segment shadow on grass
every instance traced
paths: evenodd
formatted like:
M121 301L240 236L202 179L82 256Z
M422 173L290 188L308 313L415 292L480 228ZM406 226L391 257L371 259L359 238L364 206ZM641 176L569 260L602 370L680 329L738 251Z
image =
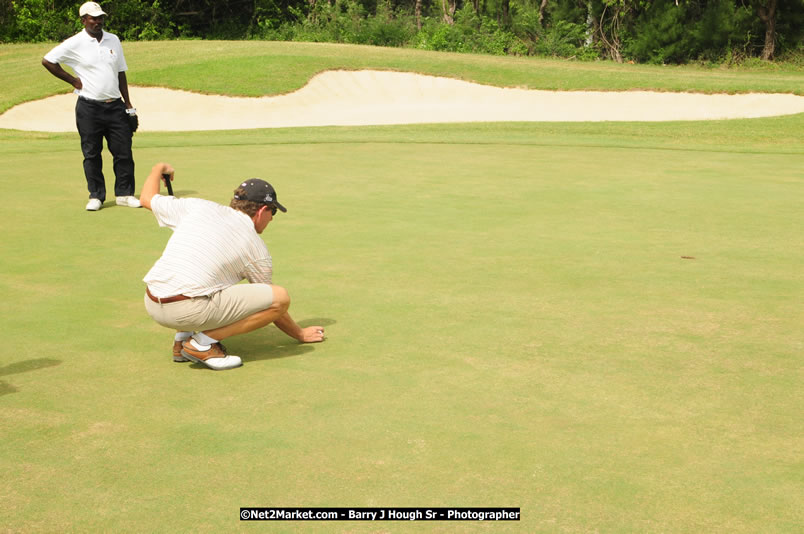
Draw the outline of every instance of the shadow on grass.
M0 377L26 372L59 365L63 362L59 360L43 358L41 359L35 359L18 362L13 363L0 368ZM0 380L0 396L17 392L17 388L6 382Z
M299 356L313 352L319 343L303 344L293 340L277 329L263 331L267 335L251 335L239 336L223 341L229 353L240 356L244 363L253 361L274 360ZM336 323L334 319L321 318L305 319L298 323L302 328L314 325L326 327ZM209 370L205 365L197 363L191 363L189 367L193 369Z
M54 366L60 365L63 361L52 359L42 358L40 359L35 359L18 362L13 363L0 368L0 376L7 376Z

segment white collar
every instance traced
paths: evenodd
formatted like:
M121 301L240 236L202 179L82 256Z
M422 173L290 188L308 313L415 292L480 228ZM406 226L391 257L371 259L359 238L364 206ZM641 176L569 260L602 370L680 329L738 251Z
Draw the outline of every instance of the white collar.
M97 39L88 33L88 32L85 27L82 31L86 38L93 40L94 40L100 44L101 43L105 40L108 34L105 30L102 30L102 37L100 41L97 41Z

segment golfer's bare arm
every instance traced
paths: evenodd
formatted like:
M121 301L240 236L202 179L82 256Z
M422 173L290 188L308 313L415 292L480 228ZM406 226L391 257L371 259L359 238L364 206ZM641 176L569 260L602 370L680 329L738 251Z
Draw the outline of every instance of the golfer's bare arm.
M284 334L303 343L312 343L324 341L324 328L321 326L312 326L304 328L300 327L292 318L287 311L273 322ZM283 288L272 284L271 280L272 276L271 270L264 271L258 268L252 268L246 273L246 277L249 283L261 283L270 285L274 288L275 296L278 289L282 295L287 295L287 291ZM289 296L285 296L284 298L289 300Z
M171 180L173 180L174 170L170 164L160 162L154 165L142 188L140 196L140 204L144 207L150 210L152 197L159 193L162 181L162 174L169 174Z
M82 89L82 84L81 80L65 71L61 65L57 63L52 63L43 58L42 61L42 65L54 76L66 82L77 89Z
M133 108L133 105L130 100L127 79L126 72L122 71L118 73L118 81L119 89L125 103L127 109Z
M322 326L313 326L302 328L292 319L288 313L285 313L273 322L279 329L287 335L303 343L312 343L324 341L324 330Z

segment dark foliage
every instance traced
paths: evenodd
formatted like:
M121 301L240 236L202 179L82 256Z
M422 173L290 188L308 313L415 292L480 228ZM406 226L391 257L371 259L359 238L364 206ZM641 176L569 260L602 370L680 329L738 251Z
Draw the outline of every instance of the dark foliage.
M196 39L260 39L337 42L477 53L551 56L587 60L602 58L653 63L718 62L739 60L768 55L769 44L774 56L797 57L804 53L804 0L471 0L231 0L107 0L101 3L108 15L107 28L125 40ZM77 13L80 0L0 0L0 42L60 41L82 29Z

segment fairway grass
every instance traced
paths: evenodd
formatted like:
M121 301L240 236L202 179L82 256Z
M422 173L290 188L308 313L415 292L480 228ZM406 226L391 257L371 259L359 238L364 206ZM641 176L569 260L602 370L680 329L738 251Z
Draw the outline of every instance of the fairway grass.
M303 87L311 77L320 72L333 69L359 70L366 69L392 70L442 76L495 86L551 90L587 90L624 91L638 89L664 91L685 91L711 93L736 93L759 92L804 94L804 69L786 65L755 69L736 69L618 64L611 62L578 62L538 58L474 55L391 48L320 43L298 43L251 41L155 41L123 43L129 70L127 74L129 84L162 87L215 94L238 96L262 96L288 93ZM69 86L51 76L41 66L41 59L55 43L0 45L0 113L19 103L69 91Z
M155 324L144 311L142 277L161 253L171 231L157 226L150 211L116 207L111 196L102 211L88 214L77 134L47 134L0 131L0 193L5 200L0 255L4 356L0 361L0 529L15 532L669 532L785 533L800 530L802 490L802 384L804 224L804 115L766 119L655 124L503 124L297 129L135 134L138 190L153 162L168 161L176 167L175 193L226 203L240 179L257 175L272 182L289 212L278 215L262 236L274 258L274 280L292 294L291 315L303 325L324 324L329 338L323 344L299 345L273 327L227 340L226 346L244 359L244 367L223 373L171 361L172 333ZM240 523L240 506L291 507L522 507L520 523ZM110 158L106 152L107 184L111 190Z

